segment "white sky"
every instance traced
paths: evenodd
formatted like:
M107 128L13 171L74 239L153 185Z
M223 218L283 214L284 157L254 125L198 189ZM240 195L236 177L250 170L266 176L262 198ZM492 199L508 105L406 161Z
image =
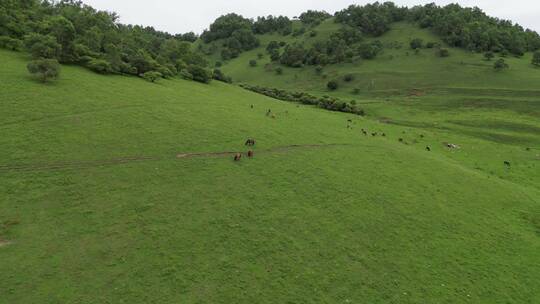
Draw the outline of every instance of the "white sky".
M325 10L332 14L337 11L347 7L351 4L367 4L375 1L333 0L220 0L155 0L151 1L145 0L84 0L82 1L100 10L113 11L120 15L120 22L127 24L136 24L148 26L175 34L192 31L199 33L208 27L211 22L221 15L232 12L237 13L249 18L254 18L258 16L275 15L282 15L293 17L309 9ZM396 0L392 2L400 6L412 6L434 2L440 5L456 2L468 7L477 6L484 10L488 15L504 19L508 19L518 23L524 27L540 32L540 0L515 0L511 1L493 0L444 0L440 1L434 0L426 1L416 0Z

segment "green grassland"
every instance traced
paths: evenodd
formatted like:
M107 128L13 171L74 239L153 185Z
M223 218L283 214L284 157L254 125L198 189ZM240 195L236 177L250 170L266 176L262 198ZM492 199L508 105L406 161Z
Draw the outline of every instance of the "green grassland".
M349 68L358 73L355 87L377 76L396 83L377 82L375 89L386 92L357 95L369 115L362 117L274 100L218 81L207 85L181 80L164 80L154 85L137 78L97 75L79 67L63 66L61 80L44 85L29 77L24 67L28 59L22 54L0 51L0 59L0 303L539 303L540 297L540 231L540 101L536 92L540 73L526 66L525 59L510 59L511 69L495 75L479 56L452 51L452 57L443 59L426 54L407 57L398 49L399 57L389 61L390 50L373 62L361 62ZM309 69L287 69L282 77L246 65L256 50L228 64L225 70L237 80L296 89L314 81L306 90L323 94ZM249 137L256 138L255 158L234 162L228 152L245 152L244 141ZM361 135L361 129L386 134L386 138ZM442 142L459 144L460 149L447 149ZM276 116L275 120L264 115L269 108ZM422 94L408 94L413 87L422 90ZM457 61L471 62L464 71ZM437 72L439 76L423 75L426 70ZM453 86L443 78L453 74ZM336 74L346 70L336 66Z

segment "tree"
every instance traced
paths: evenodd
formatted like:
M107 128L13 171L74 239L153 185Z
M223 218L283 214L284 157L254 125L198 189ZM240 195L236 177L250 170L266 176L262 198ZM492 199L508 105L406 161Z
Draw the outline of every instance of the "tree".
M27 70L33 75L43 82L47 82L49 80L57 79L60 74L60 66L59 62L55 59L37 59L39 60L34 60L30 62L27 66Z
M484 56L485 60L490 61L495 57L494 53L491 51L489 51L485 53Z
M532 62L532 64L538 67L539 65L540 67L540 51L536 51L533 55Z
M210 83L210 82L212 78L212 73L208 70L202 67L195 65L189 65L187 69L187 72L193 76L193 80L198 82L205 83Z
M419 38L414 38L410 43L410 45L411 49L415 49L413 50L419 49L423 47L423 40Z
M143 74L142 77L146 80L153 83L162 78L162 74L158 72L154 71L150 71Z
M45 27L48 33L55 37L57 42L61 45L61 52L60 56L63 62L71 62L75 60L74 55L74 51L73 42L76 36L76 31L73 25L69 20L62 16L56 16L51 18L45 22Z
M329 81L327 84L327 88L332 91L337 90L339 86L338 82L336 81Z
M502 59L497 60L494 64L494 69L497 71L501 71L509 68L509 66L505 61L505 60L501 58Z
M43 58L47 59L58 58L60 55L62 49L61 45L57 42L55 37L48 35L44 35L33 33L25 36L24 42L25 46L30 53L34 59L38 59Z
M255 60L251 60L250 59L249 64L251 67L256 67L257 65L257 61Z

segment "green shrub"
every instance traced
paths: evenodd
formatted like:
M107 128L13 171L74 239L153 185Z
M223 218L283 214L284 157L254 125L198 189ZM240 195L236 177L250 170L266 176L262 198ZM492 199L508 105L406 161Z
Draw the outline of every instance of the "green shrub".
M0 36L0 48L2 48L14 51L19 51L21 50L23 46L23 42L20 40L5 36Z
M92 58L92 59L87 62L86 65L89 69L95 72L102 74L108 74L113 72L113 68L109 62L105 60Z
M160 72L154 71L150 71L143 74L142 77L146 80L153 83L159 80L163 76Z
M505 61L505 60L501 58L502 59L497 60L494 64L494 66L493 66L496 71L501 71L509 68L509 66Z
M536 51L533 55L532 62L532 64L538 67L540 66L540 51Z
M54 80L58 78L60 74L60 65L56 59L37 59L39 60L34 60L28 63L27 68L30 73L38 78L41 82L46 82L50 80Z
M327 83L327 88L332 91L333 91L338 89L339 85L337 81L332 80Z
M193 76L193 80L198 82L205 83L210 83L210 82L212 78L212 73L206 69L200 66L194 65L189 65L187 69L188 72Z
M419 38L414 38L410 43L411 50L412 49L419 49L423 47L423 40Z
M437 53L438 53L439 58L440 57L449 57L450 55L450 53L448 49L444 48L440 48Z

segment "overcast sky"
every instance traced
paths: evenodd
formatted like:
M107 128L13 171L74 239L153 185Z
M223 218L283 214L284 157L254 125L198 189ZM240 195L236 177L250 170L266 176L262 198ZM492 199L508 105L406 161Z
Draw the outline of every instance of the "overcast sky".
M157 29L173 33L182 33L192 31L199 33L208 27L211 22L221 15L232 12L238 13L246 17L253 18L258 16L275 15L284 15L293 17L309 9L324 10L333 13L352 4L361 4L370 3L375 1L331 0L271 0L265 1L255 0L115 0L82 0L88 4L99 10L113 11L120 15L121 23L151 26ZM515 0L511 1L493 0L444 0L440 1L434 0L427 1L401 0L394 0L395 4L410 6L434 2L440 5L457 2L464 6L477 6L492 16L511 20L520 24L525 27L540 32L540 0Z

